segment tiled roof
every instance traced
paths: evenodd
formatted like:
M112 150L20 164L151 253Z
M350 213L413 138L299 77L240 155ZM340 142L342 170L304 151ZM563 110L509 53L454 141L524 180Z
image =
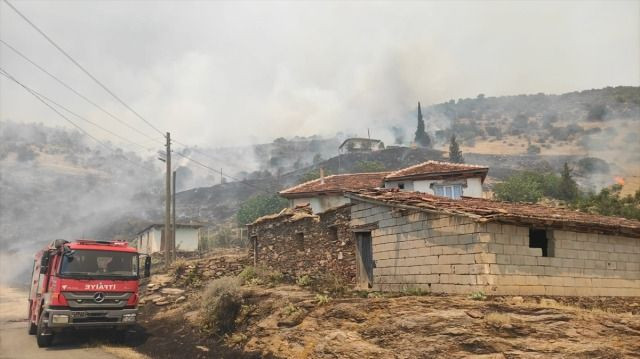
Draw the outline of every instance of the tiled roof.
M467 164L463 164L435 161L429 161L395 171L387 175L386 179L391 180L410 178L414 178L418 177L423 178L436 177L444 175L451 175L466 174L476 172L484 179L489 169L488 167Z
M337 193L342 193L349 190L355 190L380 187L383 185L383 179L390 172L378 172L374 173L368 173L346 174L332 175L324 177L324 182L320 179L315 179L287 189L280 192L280 195L287 197L294 197L306 194L313 194L322 192Z
M521 225L531 225L542 228L549 227L578 232L586 232L610 234L618 234L640 238L640 221L608 216L597 215L565 209L534 204L504 202L478 198L463 197L457 200L415 192L402 192L395 189L367 189L346 193L349 198L373 201L392 206L435 212L445 213L470 217L479 222L488 222L493 221Z

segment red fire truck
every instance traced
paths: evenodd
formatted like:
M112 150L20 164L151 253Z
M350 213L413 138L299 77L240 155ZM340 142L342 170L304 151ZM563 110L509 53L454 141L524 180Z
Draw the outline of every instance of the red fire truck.
M36 253L34 264L29 297L29 334L36 334L38 347L45 347L51 345L55 333L67 328L110 328L124 332L130 326L136 323L138 299L138 281L143 276L150 276L150 257L146 256L142 275L139 270L141 257L135 248L122 241L107 241L79 240L71 242L64 240L56 240Z

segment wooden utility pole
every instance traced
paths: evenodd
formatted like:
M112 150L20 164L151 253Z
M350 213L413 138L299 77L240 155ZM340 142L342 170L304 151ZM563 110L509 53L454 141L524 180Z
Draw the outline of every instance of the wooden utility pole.
M166 188L165 197L165 220L164 229L165 269L168 270L170 265L171 257L170 255L171 251L171 239L172 233L170 228L171 214L171 145L170 134L168 131L166 134L166 171L165 190Z
M172 260L176 260L176 230L177 226L176 221L176 172L174 169L173 174L173 180L172 185L173 189L172 200L172 238L171 242L172 252Z

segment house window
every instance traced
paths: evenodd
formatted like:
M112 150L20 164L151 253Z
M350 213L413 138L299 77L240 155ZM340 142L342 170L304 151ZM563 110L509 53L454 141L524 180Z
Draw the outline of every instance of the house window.
M542 248L542 257L553 257L553 249L551 245L551 241L548 236L548 231L543 229L529 229L529 248Z
M454 185L442 185L434 186L434 191L437 196L441 196L450 198L455 199L459 199L462 195L462 185L456 184Z
M403 183L398 183L398 189L403 189L405 188L405 184Z

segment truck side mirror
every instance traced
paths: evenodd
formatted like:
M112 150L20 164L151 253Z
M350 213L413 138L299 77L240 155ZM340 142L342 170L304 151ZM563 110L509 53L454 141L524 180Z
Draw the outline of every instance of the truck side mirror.
M148 256L145 258L144 269L144 277L150 277L151 263L151 258L152 257Z
M48 251L43 253L40 264L40 273L42 274L46 274L48 270L49 262L50 258L50 254Z

